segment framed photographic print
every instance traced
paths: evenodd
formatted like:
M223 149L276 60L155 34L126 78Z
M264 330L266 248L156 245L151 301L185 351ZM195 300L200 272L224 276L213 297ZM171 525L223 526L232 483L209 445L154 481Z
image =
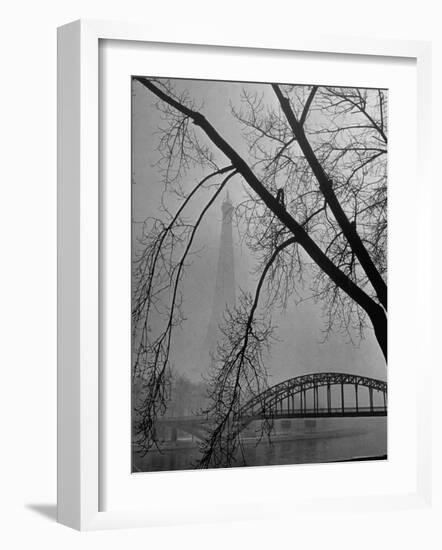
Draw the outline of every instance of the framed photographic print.
M429 438L425 425L430 407L421 387L412 382L429 333L424 309L429 306L429 295L421 290L429 263L428 251L418 245L429 226L422 223L418 232L408 230L407 211L426 219L424 196L431 195L423 144L428 140L426 86L429 69L429 47L426 43L298 38L273 44L233 37L206 42L205 38L168 37L136 25L82 21L59 28L59 477L59 522L81 529L248 518L321 509L333 503L344 510L423 505L429 497L430 473L426 460ZM407 250L419 250L417 262L406 261ZM430 362L420 369L420 376L430 376Z
M387 424L386 341L388 90L380 89L176 79L134 76L132 80L132 434L132 472L214 467L255 466L387 458Z

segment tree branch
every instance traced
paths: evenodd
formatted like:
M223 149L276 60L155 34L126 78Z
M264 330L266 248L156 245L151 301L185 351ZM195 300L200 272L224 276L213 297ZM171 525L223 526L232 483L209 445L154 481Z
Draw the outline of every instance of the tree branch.
M302 151L310 166L318 182L325 199L337 221L372 285L382 306L387 310L387 285L378 271L356 230L355 226L350 222L336 196L333 190L332 183L324 171L313 150L300 123L298 122L290 105L289 101L282 93L277 83L271 85L277 97L282 109Z
M240 380L243 373L243 369L249 344L249 339L252 334L252 328L255 314L258 304L261 291L267 274L272 265L280 252L289 246L296 243L296 239L292 237L279 245L274 251L264 268L262 272L255 291L255 295L245 325L243 340L239 350L223 364L222 380L227 380L233 369L236 369L232 389L230 387L229 398L216 425L212 430L203 447L204 451L199 464L201 468L209 467L212 463L214 453L222 447L222 439L225 429L231 421L235 406L239 404L240 394ZM226 445L228 447L225 453L228 461L233 460L233 452L236 447L235 439L239 436L239 432L234 430L230 430L227 436L229 440ZM224 404L225 398L221 399L225 390L224 384L217 388L215 399L216 403L221 400Z
M141 436L140 443L146 452L152 445L156 443L154 423L159 411L164 405L164 396L167 370L171 346L172 332L175 325L175 311L177 307L178 289L185 263L198 228L205 215L229 180L235 175L235 170L226 176L210 199L201 211L193 227L185 249L178 263L172 270L171 278L173 282L172 296L168 314L167 324L158 337L147 347L141 345L138 354L149 354L151 358L148 364L149 376L146 383L146 396L137 411L140 415L137 431ZM146 317L143 324L147 323Z
M200 127L215 146L227 156L234 167L265 204L292 233L300 245L317 265L330 277L333 282L361 306L367 313L371 320L378 319L380 315L385 315L383 309L367 294L339 269L332 262L301 226L263 185L240 155L232 148L201 113L194 111L183 105L154 85L149 79L142 77L135 77L139 82L158 97L193 120L194 124ZM347 223L346 229L351 238L355 241L355 232L351 227L344 213L343 214ZM356 235L359 242L375 272L377 271L359 237ZM386 303L386 286L381 277L381 282L385 288L384 294L379 290L378 294L382 297L381 303ZM316 158L314 157L327 183L327 189L330 185ZM386 343L379 342L386 358ZM302 131L303 143L311 149ZM285 99L276 85L277 92L282 96L283 105ZM333 192L334 200L337 204L337 199Z
M318 89L318 86L313 86L313 87L308 97L301 116L300 121L300 125L303 126L307 117L311 104Z

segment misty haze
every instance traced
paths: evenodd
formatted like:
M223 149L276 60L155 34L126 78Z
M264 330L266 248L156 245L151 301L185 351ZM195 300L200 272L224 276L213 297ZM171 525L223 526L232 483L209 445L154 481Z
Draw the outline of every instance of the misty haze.
M188 80L133 76L132 85L132 460L133 472L382 459L387 457L387 186L388 90L308 85Z

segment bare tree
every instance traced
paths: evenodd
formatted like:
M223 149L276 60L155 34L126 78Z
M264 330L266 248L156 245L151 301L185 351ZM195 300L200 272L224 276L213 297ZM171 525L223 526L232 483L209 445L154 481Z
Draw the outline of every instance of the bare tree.
M213 423L203 447L203 466L229 464L237 451L236 413L245 399L260 392L266 384L266 372L262 356L273 334L269 313L273 307L285 307L289 298L296 292L295 285L308 270L312 297L324 304L328 331L335 326L351 335L355 329L361 333L370 325L386 360L387 356L387 287L386 283L387 195L387 98L383 90L268 84L265 94L243 90L241 107L232 106L232 114L241 125L248 152L247 160L220 134L186 93L177 94L170 81L135 76L136 81L155 97L165 124L160 135L159 148L162 158L164 192L173 193L180 200L175 212L166 211L168 222L158 219L148 219L142 242L143 251L136 263L133 320L134 361L133 376L143 379L144 390L137 404L139 443L147 450L155 444L154 419L165 411L172 329L184 321L180 284L192 251L192 244L202 220L223 188L231 178L241 179L247 190L247 198L236 207L236 218L246 243L259 260L259 279L254 297L244 293L235 308L227 312L211 375L211 406L208 411ZM206 173L189 193L181 184L183 175L195 165ZM183 213L196 195L206 198L196 219L188 220ZM266 289L266 314L257 314L258 303L264 285ZM153 327L152 311L160 312L166 320L164 326ZM215 160L220 157L227 159L223 168ZM268 102L268 89L275 100Z

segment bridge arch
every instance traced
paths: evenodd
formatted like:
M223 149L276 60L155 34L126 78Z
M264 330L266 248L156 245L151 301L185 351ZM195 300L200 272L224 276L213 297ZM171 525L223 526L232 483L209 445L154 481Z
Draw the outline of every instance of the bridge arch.
M287 416L319 416L319 405L318 388L327 386L327 406L323 412L323 416L338 415L359 415L363 412L359 406L359 388L364 387L368 389L370 404L366 413L372 415L377 413L385 415L387 410L387 382L359 375L337 372L326 372L302 375L284 381L265 390L245 403L238 411L236 415L237 419L267 418L278 415L278 406L282 409L282 403L287 400ZM354 387L355 395L355 407L351 408L345 405L344 398L344 388L347 384ZM340 386L341 394L340 411L331 406L331 386ZM306 394L307 390L313 390L313 399L314 405L313 410L306 411ZM373 391L381 392L383 399L383 407L374 407ZM294 398L295 394L301 394L301 407L295 410L294 405ZM289 405L292 399L292 406Z

